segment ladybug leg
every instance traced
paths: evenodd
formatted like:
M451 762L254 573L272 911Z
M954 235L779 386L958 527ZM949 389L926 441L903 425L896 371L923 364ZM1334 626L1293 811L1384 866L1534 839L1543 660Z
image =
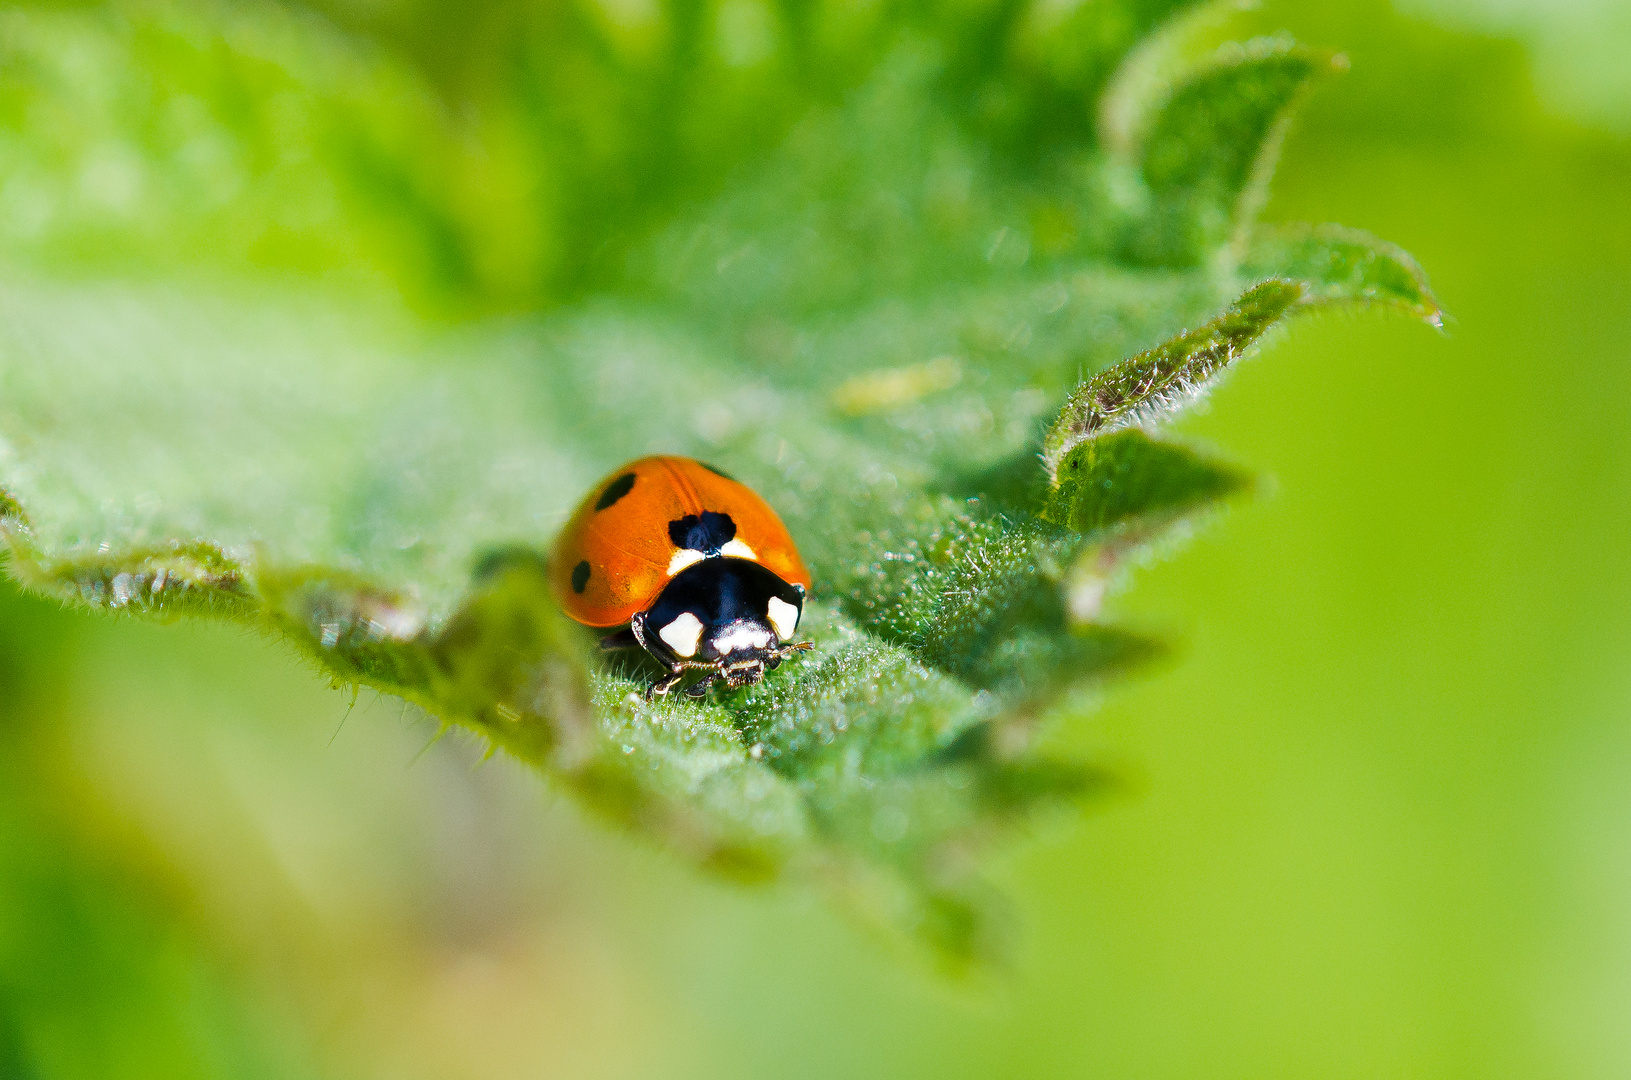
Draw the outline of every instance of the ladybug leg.
M684 676L685 670L682 666L673 670L650 685L645 694L646 701L650 701L659 696L664 696L678 684Z
M600 648L607 651L641 647L641 643L631 628L626 627L602 638L599 643Z
M647 644L644 633L645 613L641 612L635 615L631 620L628 630L638 646L649 652L653 651Z
M720 672L712 671L706 676L688 688L685 693L692 698L702 698L713 683L720 678Z

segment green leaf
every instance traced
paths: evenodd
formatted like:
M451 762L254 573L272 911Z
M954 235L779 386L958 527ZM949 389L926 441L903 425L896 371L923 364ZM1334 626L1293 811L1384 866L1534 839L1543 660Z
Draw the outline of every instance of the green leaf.
M1045 440L1043 456L1055 484L1062 482L1060 467L1070 454L1087 441L1126 427L1145 426L1163 420L1199 396L1218 375L1301 301L1306 290L1298 283L1274 280L1255 285L1221 315L1193 331L1184 332L1158 346L1111 367L1080 384L1071 395Z
M1334 226L1285 225L1261 228L1254 236L1248 255L1239 272L1247 278L1276 277L1289 278L1306 284L1304 304L1360 303L1397 308L1434 326L1441 326L1444 314L1431 292L1425 274L1407 252L1361 231Z
M1230 247L1242 246L1264 199L1293 107L1314 77L1342 67L1340 59L1271 39L1224 47L1214 64L1175 88L1139 147L1138 170L1149 200L1125 242L1128 255L1145 264L1177 267L1203 265Z
M1117 531L1150 532L1155 528L1249 489L1251 476L1230 464L1206 459L1188 448L1152 438L1144 432L1133 428L1080 443L1063 458L1059 467L1059 485L1050 495L1042 516L1097 540Z
M66 276L147 272L197 273L207 267L234 267L326 275L353 285L383 281L422 299L473 286L483 272L469 184L478 185L482 201L508 201L514 177L497 176L463 146L447 110L413 69L339 39L316 20L271 5L127 4L79 10L22 9L9 17L0 47L0 152L7 164L7 211L0 214L0 239L8 260Z
M1139 164L1160 270L1126 256L1116 162L1092 129L1092 95L1174 3L1113 0L1060 11L981 4L950 18L905 7L776 9L753 23L668 4L614 27L576 2L523 12L480 4L465 16L506 50L441 47L337 8L338 26L285 8L178 1L14 10L0 51L0 146L11 164L0 222L0 529L13 575L35 589L103 610L159 618L225 618L289 639L335 681L395 693L526 763L605 817L732 879L813 882L960 965L987 956L998 940L978 855L1044 812L1113 787L1102 768L1041 753L1047 732L1113 677L1165 655L1160 643L1100 622L1085 576L1245 487L1244 474L1142 431L1197 393L1279 319L1314 302L1368 298L1426 311L1426 287L1403 256L1355 234L1269 234L1228 274L1198 264L1245 223L1272 161L1273 131L1316 59L1257 45L1185 84L1161 105ZM602 654L548 592L544 551L585 489L618 463L657 451L713 461L763 494L784 518L815 578L804 629L816 645L753 688L647 703L648 658Z

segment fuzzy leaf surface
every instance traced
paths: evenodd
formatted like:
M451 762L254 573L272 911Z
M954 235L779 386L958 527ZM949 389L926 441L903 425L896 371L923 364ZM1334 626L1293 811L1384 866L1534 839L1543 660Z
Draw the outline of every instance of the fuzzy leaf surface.
M959 964L987 956L996 939L976 855L1047 807L1098 795L1112 784L1100 769L1043 755L1035 740L1081 693L1163 654L1162 644L1093 620L1070 585L1111 533L1139 540L1240 490L1242 472L1144 433L1279 321L1312 301L1381 300L1424 315L1435 307L1407 257L1354 234L1254 235L1246 206L1271 167L1279 123L1315 60L1286 50L1193 77L1166 98L1142 161L1150 201L1129 218L1093 129L1091 104L1127 51L1179 5L1118 0L1057 12L1003 3L929 17L911 7L781 7L750 36L685 4L658 5L645 23L612 31L589 4L523 12L482 4L434 34L399 34L290 6L129 2L13 10L0 43L0 147L10 170L0 222L0 525L12 573L33 588L104 610L162 618L222 617L284 636L338 682L374 686L478 733L617 823L733 879L816 882ZM655 668L640 655L603 656L549 595L543 553L589 484L623 461L661 451L714 462L762 493L784 518L816 580L802 632L817 644L757 686L690 701L641 699ZM1251 258L1221 271L1201 256L1225 238L1245 237ZM1160 237L1158 260L1127 255L1128 231Z
M1179 334L1157 346L1110 367L1081 383L1072 393L1044 442L1044 457L1056 486L1061 480L1059 468L1069 454L1084 443L1124 428L1155 424L1167 418L1204 392L1210 383L1270 329L1303 301L1307 290L1301 283L1271 279L1251 288L1219 316L1196 329Z

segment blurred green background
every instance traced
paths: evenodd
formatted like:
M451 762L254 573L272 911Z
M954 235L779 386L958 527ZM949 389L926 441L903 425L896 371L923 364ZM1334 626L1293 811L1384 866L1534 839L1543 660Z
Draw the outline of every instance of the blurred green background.
M1631 1074L1631 140L1631 111L1610 64L1595 90L1555 54L1571 33L1585 56L1631 56L1631 35L1615 5L1569 4L1547 21L1488 4L1414 2L1404 14L1376 4L1270 5L1253 18L1350 55L1351 75L1319 91L1294 128L1266 218L1342 221L1396 241L1422 261L1455 321L1443 336L1401 319L1355 312L1299 322L1182 426L1272 475L1274 494L1237 510L1173 559L1141 571L1114 610L1187 641L1175 664L1118 691L1061 739L1138 777L1137 791L1081 823L1052 829L994 868L1013 898L1019 948L1013 969L974 985L946 984L862 935L811 898L722 887L586 819L521 770L452 737L426 749L435 723L366 692L354 709L287 649L233 628L115 621L0 592L0 1077L620 1077L843 1076L1620 1078Z

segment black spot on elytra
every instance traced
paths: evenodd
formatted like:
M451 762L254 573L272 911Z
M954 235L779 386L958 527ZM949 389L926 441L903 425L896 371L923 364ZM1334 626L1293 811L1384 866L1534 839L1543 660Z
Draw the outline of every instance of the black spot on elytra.
M604 511L630 492L636 481L636 474L631 472L623 474L610 483L595 504L595 511Z
M698 462L704 469L718 476L734 482L738 482L735 477L712 465L704 462Z
M574 568L571 575L571 582L574 592L580 594L584 592L590 575L590 564L586 561L580 561Z
M727 514L704 510L700 516L688 515L669 523L668 529L670 538L677 548L700 551L708 555L714 555L736 536L736 526Z

